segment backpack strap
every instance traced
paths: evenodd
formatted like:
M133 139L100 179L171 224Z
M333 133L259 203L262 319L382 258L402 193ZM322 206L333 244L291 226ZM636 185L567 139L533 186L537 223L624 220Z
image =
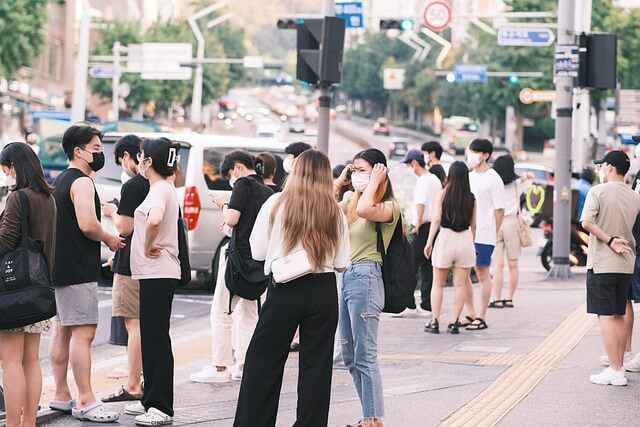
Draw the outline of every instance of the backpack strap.
M383 261L386 256L386 254L381 228L381 224L378 222L375 223L375 228L377 236L377 248L378 252L381 254Z
M29 200L27 196L24 191L18 189L18 194L20 202L21 218L21 241L20 245L23 249L27 247L30 234L30 205ZM26 262L23 263L24 277L30 277L29 258L27 255Z

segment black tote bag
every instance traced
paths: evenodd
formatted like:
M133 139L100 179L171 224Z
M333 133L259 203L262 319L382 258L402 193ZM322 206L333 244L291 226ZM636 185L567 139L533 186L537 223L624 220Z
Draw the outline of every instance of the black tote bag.
M22 191L18 191L21 208L21 241L15 250L4 255L0 260L0 329L19 328L51 318L56 314L55 292L51 285L49 263L44 252L43 242L31 239L29 229L30 207L28 197Z

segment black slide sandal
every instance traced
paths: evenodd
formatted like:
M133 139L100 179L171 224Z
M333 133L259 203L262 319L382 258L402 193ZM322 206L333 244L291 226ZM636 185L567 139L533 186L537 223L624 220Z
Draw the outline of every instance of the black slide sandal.
M472 323L466 327L466 330L472 331L483 330L488 328L487 324L483 319L479 317L475 319L473 323Z

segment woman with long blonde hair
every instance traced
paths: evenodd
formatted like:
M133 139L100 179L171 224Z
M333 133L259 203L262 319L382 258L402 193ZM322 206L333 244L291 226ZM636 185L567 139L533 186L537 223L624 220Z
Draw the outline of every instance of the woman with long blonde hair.
M283 192L270 197L261 208L254 226L250 240L252 255L255 260L264 261L265 275L273 274L273 279L247 352L234 426L258 427L275 425L284 368L289 352L289 347L298 325L300 329L301 346L298 383L297 425L310 426L327 426L332 375L333 342L338 320L338 302L335 272L343 272L349 263L349 242L347 221L334 198L330 162L326 155L316 150L307 150L299 156L285 184Z
M340 303L340 333L343 359L351 374L361 402L363 419L349 426L356 427L379 427L383 426L384 409L382 380L377 358L378 327L385 299L384 286L382 274L382 258L377 245L377 228L381 232L385 249L388 247L400 215L399 205L395 202L391 185L387 172L387 162L383 153L376 149L367 149L357 154L352 163L335 182L335 191L339 192L343 187L351 183L356 191L352 197L341 205L347 214L351 252L351 265L343 275Z

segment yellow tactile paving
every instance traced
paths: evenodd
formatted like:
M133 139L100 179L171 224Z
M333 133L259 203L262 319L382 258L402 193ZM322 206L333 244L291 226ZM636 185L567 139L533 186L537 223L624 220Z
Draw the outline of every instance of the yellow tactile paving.
M526 355L490 355L479 360L478 364L487 365L513 364L487 388L467 404L443 422L441 426L451 427L470 426L476 427L485 426L494 426L534 388L548 373L556 363L563 359L593 326L595 317L587 314L583 304L573 312L539 345L530 353Z

